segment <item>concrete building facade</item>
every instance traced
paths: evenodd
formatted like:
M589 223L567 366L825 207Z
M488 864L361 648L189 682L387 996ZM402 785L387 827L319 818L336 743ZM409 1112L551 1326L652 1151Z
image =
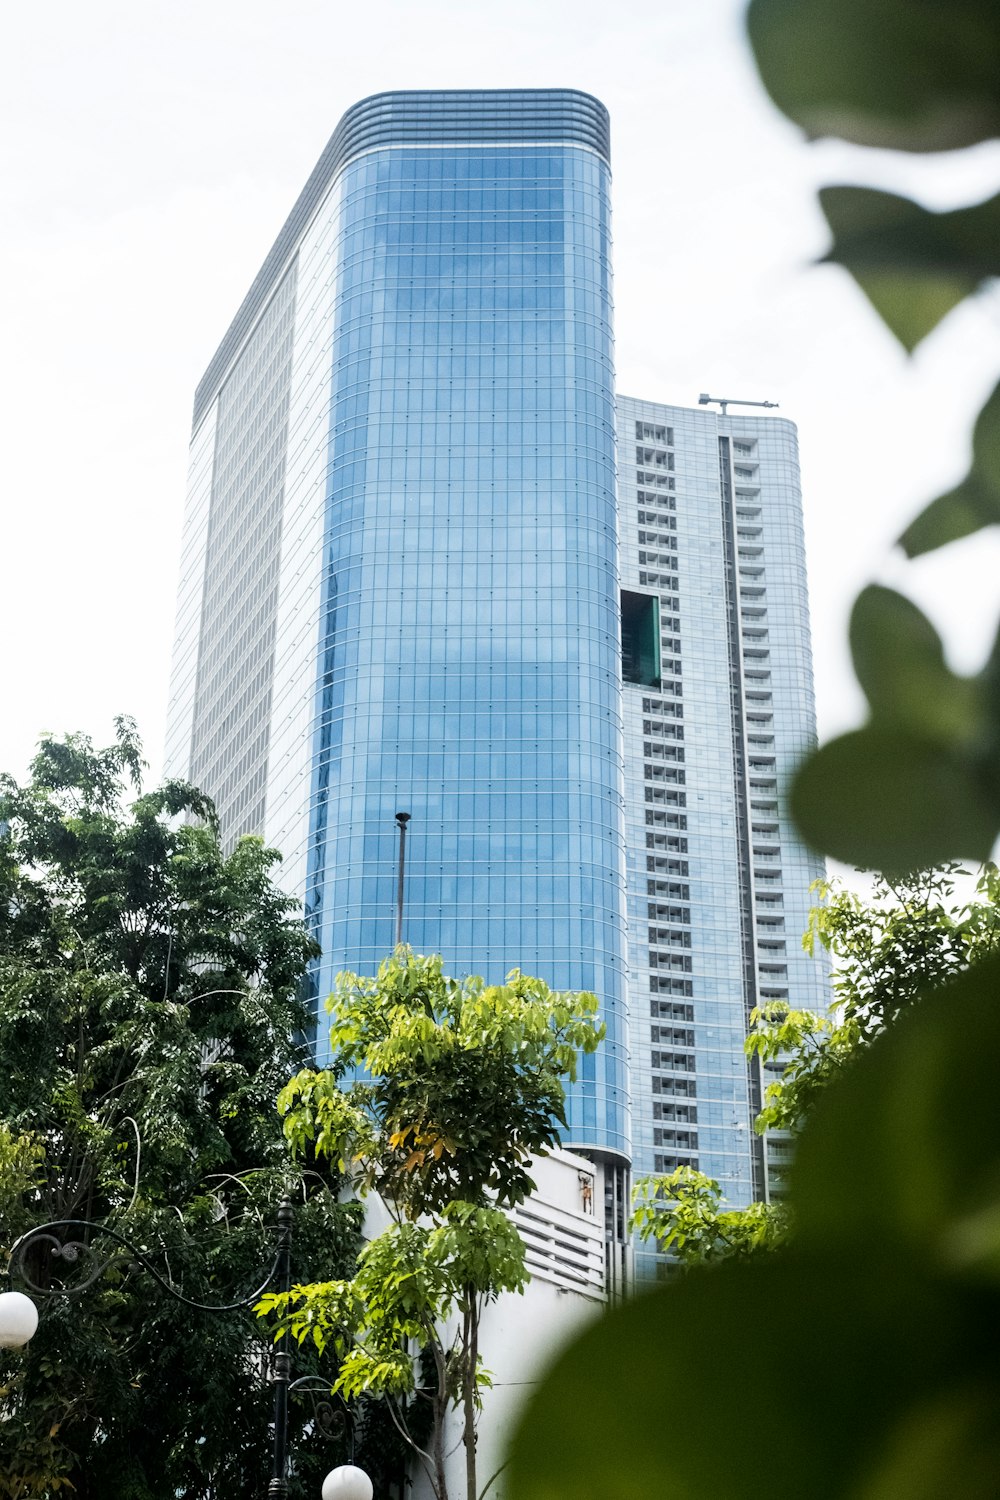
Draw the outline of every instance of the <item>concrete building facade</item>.
M743 1045L753 1008L776 1001L822 1010L828 999L824 971L802 949L813 883L825 869L790 826L783 795L790 773L816 735L797 434L788 420L683 408L619 397L617 405L622 598L633 1174L667 1173L685 1165L708 1173L734 1205L770 1196L782 1146L755 1136L753 1123L767 1079L745 1059Z

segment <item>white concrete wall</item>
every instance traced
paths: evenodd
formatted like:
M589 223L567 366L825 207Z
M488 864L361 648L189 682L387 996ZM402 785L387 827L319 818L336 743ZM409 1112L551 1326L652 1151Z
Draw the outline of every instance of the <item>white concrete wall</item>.
M295 342L291 377L279 585L272 692L264 836L267 844L282 851L283 861L276 877L287 892L302 901L307 888L307 856L317 704L318 656L324 568L324 531L329 458L332 349L335 322L341 187L333 187L302 238L298 251Z
M189 780L194 709L197 682L198 650L212 485L218 403L216 399L191 441L187 498L184 525L164 759L164 776Z
M598 1314L603 1304L603 1185L600 1167L569 1152L558 1151L535 1162L531 1169L538 1190L514 1216L525 1233L531 1279L523 1295L506 1295L485 1310L481 1330L481 1355L493 1378L493 1388L486 1392L478 1432L478 1470L480 1490L502 1462L513 1425L548 1364L577 1329ZM446 1447L455 1449L448 1460L447 1477L452 1500L465 1500L465 1451L460 1439L461 1423L458 1413L451 1413ZM418 1463L412 1468L412 1500L433 1500L433 1490ZM504 1500L503 1474L489 1491L489 1500ZM600 1271L599 1277L583 1271L584 1261ZM581 1179L590 1182L589 1204Z

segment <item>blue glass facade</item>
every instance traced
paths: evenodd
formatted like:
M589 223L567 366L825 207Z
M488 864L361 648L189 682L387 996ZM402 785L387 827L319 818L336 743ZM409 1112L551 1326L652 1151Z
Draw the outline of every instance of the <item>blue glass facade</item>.
M323 949L317 990L324 995L341 967L370 972L393 946L397 809L410 812L404 937L417 951L441 951L450 970L498 980L515 965L559 988L592 989L601 999L608 1041L584 1066L569 1112L572 1142L627 1152L621 713L619 681L608 164L581 145L445 144L372 149L341 169L322 599L306 905Z

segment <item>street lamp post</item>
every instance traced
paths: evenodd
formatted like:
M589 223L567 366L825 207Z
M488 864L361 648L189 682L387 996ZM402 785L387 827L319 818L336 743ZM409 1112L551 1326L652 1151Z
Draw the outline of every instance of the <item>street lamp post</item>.
M288 1490L287 1477L288 1401L290 1374L290 1358L286 1342L275 1350L272 1381L273 1389L273 1434L272 1475L268 1489L269 1500L286 1500ZM276 1261L273 1269L278 1292L289 1292L291 1283L292 1204L285 1196L280 1202L277 1215L278 1227Z
M63 1238L66 1230L104 1236L126 1252L174 1299L194 1309L207 1312L233 1312L253 1305L272 1284L280 1291L290 1290L293 1203L286 1195L278 1207L275 1258L264 1280L252 1293L228 1304L204 1304L187 1297L171 1282L163 1277L142 1250L112 1227L78 1218L48 1222L28 1231L17 1240L11 1250L5 1274L9 1284L15 1270L34 1293L44 1296L75 1295L92 1286L110 1263L106 1259L74 1289L41 1287L32 1280L25 1267L25 1257L30 1246L48 1244L53 1255L72 1263L91 1248L88 1240ZM288 1397L290 1388L290 1355L283 1346L274 1355L272 1380L273 1414L272 1473L267 1492L268 1500L286 1500L288 1493ZM16 1349L27 1344L37 1329L39 1317L35 1304L26 1294L13 1289L0 1293L0 1348ZM323 1500L372 1500L373 1488L365 1472L352 1464L333 1470L323 1483Z
M411 814L404 811L395 813L395 817L399 830L399 841L397 887L395 945L397 949L403 942L403 915L406 827L411 818Z

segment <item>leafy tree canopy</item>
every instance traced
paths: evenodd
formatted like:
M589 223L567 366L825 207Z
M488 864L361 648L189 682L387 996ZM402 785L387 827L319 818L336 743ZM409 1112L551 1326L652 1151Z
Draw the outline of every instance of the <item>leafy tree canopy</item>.
M594 995L553 993L544 982L513 971L503 985L488 986L475 975L459 982L444 975L440 956L421 957L404 951L384 960L375 979L341 973L328 1006L332 1016L331 1041L339 1066L355 1071L355 1082L345 1091L331 1072L302 1071L278 1097L290 1141L298 1148L313 1140L318 1151L361 1168L358 1180L363 1191L375 1187L407 1217L441 1210L453 1200L507 1206L521 1202L534 1187L525 1167L529 1157L557 1145L559 1126L565 1126L563 1079L575 1079L577 1051L593 1051L605 1031L594 1022L598 1004Z
M653 1240L681 1266L700 1265L733 1256L751 1255L774 1246L785 1234L785 1213L782 1206L755 1202L745 1208L724 1209L720 1184L695 1168L683 1166L669 1174L640 1178L635 1184L630 1225L642 1241Z
M39 1223L72 1217L106 1223L140 1246L190 1298L224 1304L252 1291L273 1259L274 1209L283 1191L295 1196L296 1275L336 1274L351 1261L357 1242L357 1213L336 1203L336 1174L292 1165L273 1100L297 1063L310 1016L300 996L305 967L314 950L292 902L272 881L277 855L255 839L242 839L229 855L219 847L212 804L180 781L140 796L141 750L133 723L120 719L114 745L97 751L83 735L42 742L25 785L0 776L0 1031L5 1085L0 1101L0 1247ZM249 1313L199 1314L178 1304L120 1255L90 1289L72 1300L43 1298L41 1328L26 1351L3 1357L0 1372L0 1496L48 1495L72 1487L77 1495L167 1500L260 1492L266 1487L268 1407L255 1321ZM36 1285L74 1279L41 1245L23 1266Z

